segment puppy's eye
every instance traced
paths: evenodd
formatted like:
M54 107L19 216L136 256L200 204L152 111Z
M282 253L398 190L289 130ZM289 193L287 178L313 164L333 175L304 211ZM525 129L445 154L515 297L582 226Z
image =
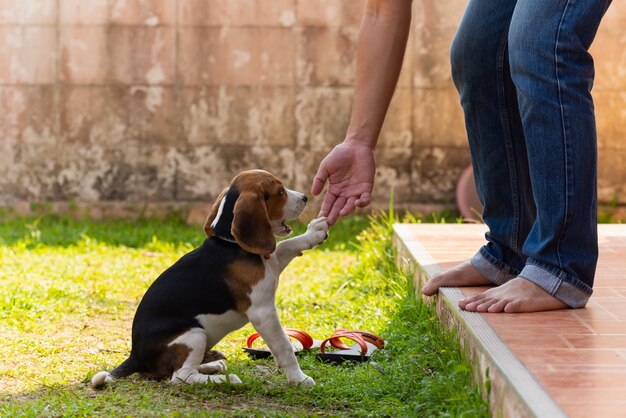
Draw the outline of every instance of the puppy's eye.
M284 187L281 187L279 191L279 195L283 195L285 194L285 190Z

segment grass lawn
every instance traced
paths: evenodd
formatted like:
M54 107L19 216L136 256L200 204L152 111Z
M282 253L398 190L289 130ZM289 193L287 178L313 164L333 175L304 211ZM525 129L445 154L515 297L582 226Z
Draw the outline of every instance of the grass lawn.
M228 336L215 347L227 355L229 371L243 379L243 385L177 385L146 380L137 375L117 381L100 391L93 390L87 381L99 370L110 370L127 357L130 349L130 326L136 306L150 283L179 257L201 243L204 237L201 227L185 225L177 220L104 221L78 220L48 216L25 219L5 215L0 217L0 336L0 416L394 416L488 416L488 408L477 387L472 384L470 368L452 335L440 330L433 310L414 297L409 278L396 268L390 241L392 216L386 214L374 220L355 216L346 218L331 229L328 242L294 260L281 276L277 303L283 326L302 328L318 339L326 338L337 328L369 330L384 337L388 347L373 354L372 363L332 365L319 362L313 353L299 357L303 371L317 381L314 388L287 386L284 374L271 360L251 361L241 349L253 328L249 325ZM306 225L295 225L295 233L303 232Z

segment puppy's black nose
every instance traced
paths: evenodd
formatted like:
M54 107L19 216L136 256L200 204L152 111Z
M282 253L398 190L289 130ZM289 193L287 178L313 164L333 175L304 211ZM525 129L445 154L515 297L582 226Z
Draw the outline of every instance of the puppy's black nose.
M308 197L305 195L303 195L302 200L306 203L308 201Z

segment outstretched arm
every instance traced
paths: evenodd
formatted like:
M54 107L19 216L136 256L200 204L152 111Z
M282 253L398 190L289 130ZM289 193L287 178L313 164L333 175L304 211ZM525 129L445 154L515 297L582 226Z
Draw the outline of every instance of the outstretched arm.
M355 93L350 123L344 141L333 149L321 163L313 182L311 191L313 195L319 195L328 181L329 187L323 201L319 216L326 216L330 225L334 224L339 216L344 216L352 212L355 208L369 205L374 184L375 168L374 150L400 73L410 27L412 0L368 0L357 47L357 63Z

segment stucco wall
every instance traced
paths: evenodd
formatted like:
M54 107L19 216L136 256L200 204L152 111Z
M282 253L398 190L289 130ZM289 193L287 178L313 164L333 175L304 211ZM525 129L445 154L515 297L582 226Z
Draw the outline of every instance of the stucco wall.
M0 205L18 206L29 201L69 201L96 206L104 202L121 202L126 205L209 203L236 172L248 168L265 168L283 178L288 187L307 191L320 159L343 137L349 119L354 75L354 53L364 0L24 0L0 2ZM467 0L422 0L414 2L413 25L405 64L378 149L378 175L374 203L385 208L392 186L397 204L414 207L453 204L456 178L469 161L462 115L449 73L448 48ZM598 122L600 157L600 199L626 201L626 7L623 2L614 2L599 32L593 51L597 65L595 96Z

